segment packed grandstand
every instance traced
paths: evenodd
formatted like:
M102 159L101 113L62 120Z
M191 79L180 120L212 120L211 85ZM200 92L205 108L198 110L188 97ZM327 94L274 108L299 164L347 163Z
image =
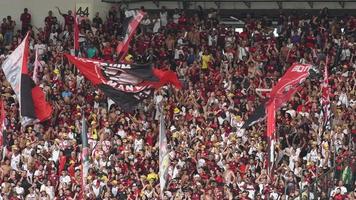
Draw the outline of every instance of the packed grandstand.
M277 24L272 24L270 18L248 16L240 19L244 25L239 29L220 23L219 13L213 10L201 10L191 13L163 8L158 12L125 10L115 6L105 13L98 13L93 19L78 17L73 12L63 13L58 7L43 17L43 27L31 26L31 10L24 9L19 22L8 16L2 20L0 37L1 91L2 110L1 115L0 200L35 199L129 199L220 200L287 199L356 199L355 160L355 137L356 131L355 116L356 16L331 17L325 8L319 14L301 16L280 14L277 18ZM312 66L319 72L318 76L308 77L291 98L276 109L274 146L271 160L271 147L263 108L262 113L257 113L259 106L264 105L271 98L270 91L294 63ZM20 99L17 90L7 75L10 56L20 48L26 53L20 55L23 60ZM24 121L30 103L38 103L41 96L34 97L34 87L43 92L46 112L35 110L33 116L37 121ZM130 97L132 91L152 86L149 93ZM327 112L322 100L324 94L322 86L329 90ZM86 71L89 67L103 72L98 79ZM122 87L142 79L148 85ZM160 81L166 77L158 77L159 83L150 85L161 72L171 80ZM137 30L129 33L128 26L136 22ZM103 84L102 77L109 77L110 86ZM126 67L140 66L141 72ZM60 24L58 18L64 17L64 23ZM15 24L21 24L21 29L15 29ZM135 20L143 12L143 19ZM155 67L152 73L150 68L147 63ZM27 95L34 100L24 100ZM160 157L164 149L166 157ZM167 170L165 174L159 172L163 169ZM162 140L163 133L167 140Z

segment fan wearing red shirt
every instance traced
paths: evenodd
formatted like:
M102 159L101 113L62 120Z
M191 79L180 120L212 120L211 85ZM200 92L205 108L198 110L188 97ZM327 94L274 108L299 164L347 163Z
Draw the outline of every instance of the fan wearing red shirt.
M65 23L65 27L68 27L68 29L71 33L73 31L74 17L72 14L72 11L70 10L69 9L68 14L66 14L62 13L58 7L56 7L60 15L62 15L62 16L64 19Z
M22 35L25 35L29 29L30 24L31 20L31 14L28 13L28 9L26 7L24 10L24 13L22 13L20 19L22 23Z
M103 60L106 61L112 61L112 57L113 49L111 48L109 43L104 43L101 51L102 51L103 56Z
M48 13L48 15L45 19L45 28L46 38L48 38L50 33L51 33L52 26L54 25L56 21L56 17L54 17L52 12L51 9Z

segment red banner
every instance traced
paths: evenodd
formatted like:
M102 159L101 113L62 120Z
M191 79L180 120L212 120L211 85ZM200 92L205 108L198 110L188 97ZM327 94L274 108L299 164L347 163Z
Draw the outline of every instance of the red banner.
M309 71L312 66L313 65L308 64L304 64L294 63L287 71L284 75L272 89L271 93L270 94L270 99L267 103L267 105L271 103L271 101L275 100L275 103L276 111L295 94L301 87L300 85L302 84L309 75Z

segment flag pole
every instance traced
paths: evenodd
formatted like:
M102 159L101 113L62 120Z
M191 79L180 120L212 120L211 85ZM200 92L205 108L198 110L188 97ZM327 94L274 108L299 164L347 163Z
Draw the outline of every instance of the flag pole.
M82 162L81 179L81 199L86 199L86 194L85 196L86 189L86 185L88 172L89 168L88 159L89 151L88 147L87 130L87 126L85 116L83 108L81 111L82 115L81 138L82 140L82 151L81 158Z
M164 105L163 98L161 95L157 95L159 96L156 96L156 107L159 119L159 169L160 189L160 196L162 200L164 199L164 190L167 183L167 179L169 163L169 157L168 153L167 144L166 130L164 118Z

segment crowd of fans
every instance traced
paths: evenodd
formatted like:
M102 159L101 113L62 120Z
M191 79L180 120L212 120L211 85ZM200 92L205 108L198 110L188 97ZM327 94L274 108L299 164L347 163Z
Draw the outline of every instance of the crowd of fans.
M355 16L331 17L326 8L317 15L294 16L281 14L278 18L277 31L269 18L257 18L247 15L241 32L218 22L219 12L200 9L192 14L179 10L168 10L164 8L157 14L148 12L131 44L128 59L134 58L134 62L152 62L155 66L175 70L185 86L181 91L166 87L155 92L155 97L146 99L133 114L123 113L115 104L108 108L107 98L79 73L63 56L64 51L74 54L73 43L73 30L74 18L71 11L64 15L57 7L58 13L49 11L42 27L31 27L31 10L25 9L21 17L21 30L15 30L16 24L9 15L1 24L0 45L1 62L18 46L27 31L31 31L29 68L33 69L36 49L40 56L39 84L43 89L54 109L53 117L44 123L22 128L19 121L19 106L11 87L1 71L1 95L5 103L6 115L3 143L0 160L0 199L81 199L81 141L80 136L82 113L88 121L88 134L90 149L90 167L87 186L84 193L87 199L160 199L158 151L158 131L159 127L155 104L156 96L164 97L165 116L170 162L164 199L206 200L221 199L233 200L264 199L313 199L317 196L321 199L355 199L355 114L356 20ZM245 130L240 128L257 106L268 97L268 92L258 90L271 88L293 62L312 63L323 73L324 65L328 65L331 96L332 123L331 130L324 129L320 119L321 79L308 79L301 90L277 113L277 139L274 171L268 175L266 168L267 150L265 122L260 122ZM80 56L118 63L115 49L123 34L122 22L131 11L113 7L108 13L97 13L93 19L82 18L80 24ZM327 178L313 183L324 174ZM64 24L59 23L59 17L64 17Z

